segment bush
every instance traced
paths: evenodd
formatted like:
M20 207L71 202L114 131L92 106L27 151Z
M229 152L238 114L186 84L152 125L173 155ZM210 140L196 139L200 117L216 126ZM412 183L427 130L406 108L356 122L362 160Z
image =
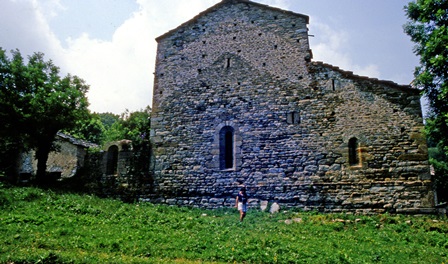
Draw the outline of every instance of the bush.
M9 207L10 207L11 203L11 201L7 195L3 190L0 190L0 209L5 209Z

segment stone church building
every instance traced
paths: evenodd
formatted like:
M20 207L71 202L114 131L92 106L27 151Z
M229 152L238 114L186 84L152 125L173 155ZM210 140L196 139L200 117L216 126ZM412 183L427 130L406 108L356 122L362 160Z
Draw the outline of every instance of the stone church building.
M185 23L157 38L158 45L154 86L152 121L154 188L159 202L213 208L233 205L235 197L241 185L246 185L254 206L263 200L297 208L330 211L377 212L415 212L430 211L434 206L429 169L426 140L422 132L423 124L419 90L387 81L360 76L312 59L307 26L310 17L246 0L223 0Z

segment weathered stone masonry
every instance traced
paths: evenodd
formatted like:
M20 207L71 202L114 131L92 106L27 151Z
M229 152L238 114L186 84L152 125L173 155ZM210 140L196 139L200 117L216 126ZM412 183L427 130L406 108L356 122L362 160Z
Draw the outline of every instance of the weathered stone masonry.
M254 202L266 200L306 209L393 212L420 211L433 206L428 164L426 141L421 131L423 125L418 90L391 82L362 77L319 62L313 62L308 40L307 16L243 0L224 0L177 28L157 38L158 44L154 89L152 118L154 162L154 190L158 201L173 204L188 204L211 208L231 205L240 184L246 184Z

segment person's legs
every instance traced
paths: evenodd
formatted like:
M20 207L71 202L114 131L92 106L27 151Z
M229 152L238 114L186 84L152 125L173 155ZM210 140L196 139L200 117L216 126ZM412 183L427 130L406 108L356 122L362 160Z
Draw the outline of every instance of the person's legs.
M247 207L248 206L244 204L241 206L240 213L240 221L241 223L244 219L246 215Z
M243 210L240 210L240 222L242 222L246 214Z

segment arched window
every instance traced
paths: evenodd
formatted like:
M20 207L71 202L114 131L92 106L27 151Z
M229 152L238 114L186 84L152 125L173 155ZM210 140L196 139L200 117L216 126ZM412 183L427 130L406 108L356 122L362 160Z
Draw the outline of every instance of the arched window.
M220 167L222 170L226 169L230 169L234 168L234 130L233 128L229 126L225 126L220 130L219 137L220 162Z
M107 157L106 174L109 175L113 175L117 174L118 152L118 146L114 145L112 146L110 146L107 152Z
M348 143L349 159L349 163L352 167L353 166L359 165L360 162L358 148L358 142L357 138L351 138Z

